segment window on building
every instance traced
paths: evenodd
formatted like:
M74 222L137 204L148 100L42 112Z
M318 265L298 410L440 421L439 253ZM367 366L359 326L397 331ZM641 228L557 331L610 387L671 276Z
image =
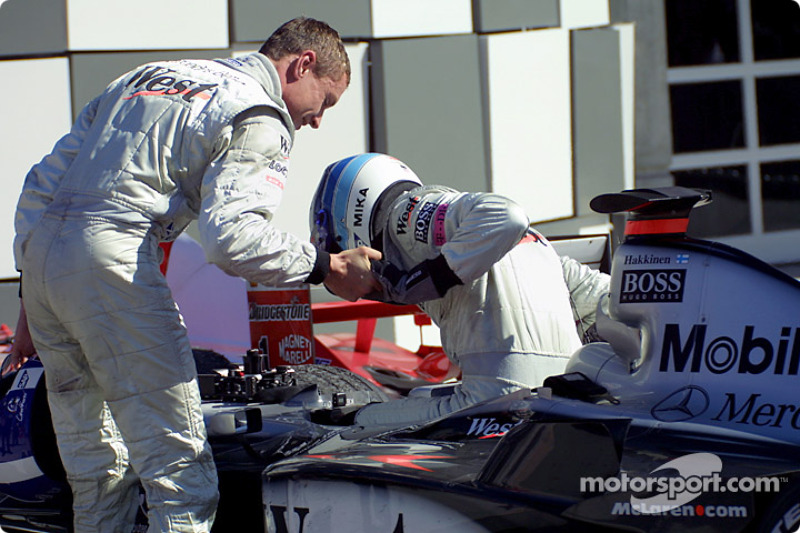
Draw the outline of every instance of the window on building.
M743 125L742 88L739 80L717 82L677 84L670 86L670 93L673 139L673 148L676 153L743 148L745 144Z
M690 230L694 235L716 238L743 235L754 242L775 233L780 254L796 248L796 260L800 262L800 246L789 246L788 242L800 243L800 6L793 0L664 0L667 32L668 75L672 125L673 151L671 173L676 184L712 190L713 204L693 212Z

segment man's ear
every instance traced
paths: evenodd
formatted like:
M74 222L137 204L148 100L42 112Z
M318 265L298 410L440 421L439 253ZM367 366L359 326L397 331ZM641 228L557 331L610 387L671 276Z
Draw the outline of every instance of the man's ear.
M299 79L311 73L316 65L316 53L312 50L305 50L299 55L294 63L295 72L293 72L294 76Z

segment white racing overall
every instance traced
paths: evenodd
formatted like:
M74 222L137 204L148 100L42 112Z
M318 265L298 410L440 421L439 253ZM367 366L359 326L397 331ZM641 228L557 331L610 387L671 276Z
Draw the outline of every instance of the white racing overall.
M582 268L580 264L568 259L561 260L547 240L529 228L528 219L521 207L504 197L489 193L461 193L442 186L424 186L401 194L393 203L386 221L379 221L379 227L384 228L383 246L386 260L407 271L427 260L443 256L447 265L463 284L454 285L441 297L431 293L431 299L418 298L420 306L439 327L443 350L462 369L462 380L450 395L426 398L409 398L368 406L359 411L356 418L357 424L408 424L428 421L479 402L521 389L540 386L547 376L563 373L569 356L581 345L570 301L571 297L594 300L581 307L593 311L600 294L607 288L607 276ZM572 286L568 287L565 277L568 273Z
M130 532L138 503L138 479L147 491L150 531L199 532L210 530L218 498L216 473L202 417L194 361L183 322L160 270L160 241L173 239L195 218L208 260L250 281L272 284L303 282L317 269L317 251L308 243L277 231L270 223L285 186L294 127L281 97L278 73L265 56L254 54L230 60L162 62L139 67L115 81L83 110L73 128L27 176L16 214L15 261L22 274L22 294L34 343L45 368L52 414L60 452L74 495L75 531Z

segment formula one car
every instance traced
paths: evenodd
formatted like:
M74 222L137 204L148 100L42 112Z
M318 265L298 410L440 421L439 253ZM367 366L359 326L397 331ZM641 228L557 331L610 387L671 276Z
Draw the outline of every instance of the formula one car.
M215 530L288 532L579 531L675 532L698 531L789 532L800 528L800 404L793 393L800 365L800 282L753 257L720 243L692 239L685 235L691 210L710 201L709 192L673 187L624 191L595 198L591 206L600 213L628 213L624 240L613 254L611 293L600 307L596 327L600 342L587 343L571 358L566 374L549 377L541 388L520 391L420 425L399 428L355 426L352 414L368 402L390 401L381 387L345 369L313 365L267 368L262 354L248 351L241 366L213 353L196 353L206 421L220 476L221 503ZM4 381L0 409L0 526L9 531L69 531L69 501L47 417L40 366L34 360ZM444 394L448 384L413 389L409 394Z

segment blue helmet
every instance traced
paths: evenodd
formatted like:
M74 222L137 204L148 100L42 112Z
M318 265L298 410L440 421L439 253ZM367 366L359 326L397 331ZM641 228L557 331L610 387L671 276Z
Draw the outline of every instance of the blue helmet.
M374 236L371 231L371 223L378 200L383 192L397 182L410 182L422 185L418 177L407 165L389 155L374 153L366 153L349 157L333 163L326 168L311 205L310 218L311 241L322 249L334 253L341 250L355 248L362 245L372 246Z

